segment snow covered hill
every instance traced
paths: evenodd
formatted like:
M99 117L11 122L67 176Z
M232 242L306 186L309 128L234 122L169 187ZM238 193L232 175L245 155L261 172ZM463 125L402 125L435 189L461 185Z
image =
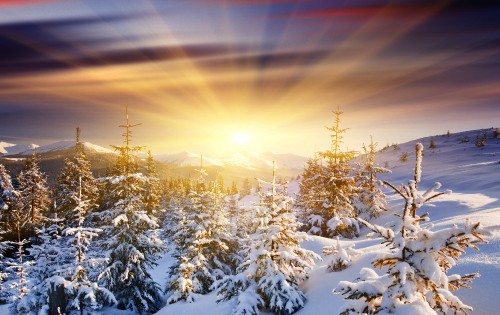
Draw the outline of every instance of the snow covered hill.
M60 141L46 145L40 146L32 144L30 145L18 145L4 142L0 142L0 155L19 155L24 156L32 154L33 147L36 147L37 153L43 153L73 149L76 143L74 140L64 140ZM100 153L114 153L114 151L88 142L83 142L84 147L88 151Z
M491 128L441 136L428 137L389 147L378 153L377 157L380 164L385 164L394 172L385 175L385 179L394 184L406 183L412 178L415 156L415 144L420 141L424 146L423 171L420 189L427 189L436 181L442 182L443 189L452 189L453 193L436 199L419 210L419 213L429 212L431 222L421 225L434 229L464 224L467 219L474 222L479 221L489 230L488 244L480 245L480 251L468 251L458 260L459 264L451 269L450 273L458 273L462 274L479 272L481 277L473 281L470 289L461 289L455 293L465 303L474 307L473 314L482 315L498 314L500 307L498 281L500 274L500 140L493 136L497 134ZM298 311L297 315L323 315L338 314L338 310L344 303L342 296L331 294L333 290L341 280L355 281L362 267L371 267L370 263L377 255L388 252L389 248L381 244L381 239L368 239L363 236L353 240L341 240L342 245L352 244L363 254L354 259L352 266L342 272L329 272L326 267L329 261L322 253L323 246L333 245L334 240L315 236L302 245L321 255L324 261L318 261L308 280L301 285L308 299L304 308ZM180 314L229 315L235 303L235 299L225 302L217 303L216 293L211 293L192 303L180 302L166 306L157 313L161 315ZM388 200L391 209L374 222L383 226L390 226L395 218L394 213L400 213L403 202L399 196L387 190ZM166 270L173 260L167 254L152 273L161 286L165 284ZM479 147L475 146L476 136L482 137L485 133L487 137L485 146ZM251 205L251 197L245 197L240 202L246 206ZM290 193L297 191L298 185L294 182L289 184ZM435 148L428 149L432 137ZM406 162L400 160L404 152L407 156Z
M0 156L5 155L14 155L19 154L22 152L27 152L27 151L31 152L31 151L34 147L38 147L40 146L34 144L24 145L15 144L7 142L0 141Z

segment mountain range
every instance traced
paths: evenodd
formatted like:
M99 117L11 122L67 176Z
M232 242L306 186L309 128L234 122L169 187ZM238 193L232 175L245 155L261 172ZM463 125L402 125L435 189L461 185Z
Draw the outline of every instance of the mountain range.
M218 156L207 156L185 151L173 154L154 155L160 177L196 176L195 169L200 167L201 162L208 171L210 177L222 176L225 180L235 180L241 183L244 178L262 178L269 179L272 173L273 160L275 162L278 175L286 178L295 176L301 173L308 158L293 154L278 154L270 152L259 154L241 150ZM4 164L14 175L24 168L24 159L33 153L34 148L41 159L41 169L49 176L49 181L53 182L63 164L64 158L73 154L75 146L75 140L66 140L40 146L35 144L17 144L6 142L0 142L0 163ZM84 142L85 151L91 162L92 168L95 176L101 176L105 174L106 167L111 166L116 158L116 154L113 150L88 142ZM144 169L146 156L145 152L138 152L137 157L140 167Z

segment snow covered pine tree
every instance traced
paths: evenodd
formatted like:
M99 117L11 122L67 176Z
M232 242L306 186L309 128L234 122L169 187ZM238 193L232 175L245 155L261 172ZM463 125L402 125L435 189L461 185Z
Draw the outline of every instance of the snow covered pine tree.
M215 281L232 272L234 268L232 264L232 254L230 250L233 246L234 241L230 231L230 226L227 216L224 197L218 184L206 185L205 181L206 171L201 167L200 174L196 187L190 193L182 210L183 217L176 228L177 233L173 236L176 247L176 256L177 261L171 268L167 291L169 295L168 303L174 303L181 300L193 303L199 294L204 294L210 291L212 285Z
M113 146L119 154L114 170L119 173L104 179L109 189L105 197L108 201L109 207L105 209L99 214L102 222L103 235L100 240L107 254L107 266L99 276L99 283L115 294L119 309L128 309L138 313L153 313L159 308L161 288L151 277L147 269L155 265L160 253L164 250L163 243L157 236L157 220L146 213L143 187L147 187L149 178L140 173L136 173L137 167L131 152L138 151L141 147L130 147L131 128L138 125L131 125L128 120L128 112L127 110L126 124L119 126L125 129L124 136L124 146Z
M455 226L439 230L435 232L420 226L420 222L429 221L427 214L417 215L417 210L427 202L450 191L434 193L441 185L437 183L423 194L417 189L421 176L421 167L423 146L419 142L416 146L416 165L414 171L414 179L406 186L398 188L386 182L391 187L406 201L398 226L394 230L371 224L361 219L363 223L375 233L384 239L384 243L392 249L389 253L381 256L372 262L374 267L387 268L386 274L380 276L372 269L362 268L358 282L341 281L333 292L343 294L348 301L340 310L340 314L377 314L381 313L426 315L437 314L468 314L472 307L464 304L451 291L466 287L478 274L458 275L447 275L448 270L455 265L460 255L464 253L464 249L469 248L477 249L476 244L485 241L479 223L472 224L468 222L462 227Z
M307 273L315 264L314 259L321 259L315 253L300 247L300 242L307 239L307 235L302 232L297 232L298 223L292 205L292 199L286 195L286 189L275 182L274 175L270 192L260 192L260 204L256 208L254 220L255 231L249 236L249 241L244 243L246 255L244 261L237 269L237 274L227 276L214 284L223 300L227 300L237 296L237 305L233 311L233 315L244 315L259 314L261 309L267 309L277 314L291 314L303 307L306 300L304 293L299 290L298 284L307 278Z

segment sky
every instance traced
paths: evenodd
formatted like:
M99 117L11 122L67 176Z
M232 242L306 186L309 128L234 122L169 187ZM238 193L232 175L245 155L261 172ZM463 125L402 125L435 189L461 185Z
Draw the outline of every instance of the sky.
M345 135L345 149L357 150L372 137L381 147L388 143L399 143L420 137L481 128L500 127L500 1L354 1L178 0L86 0L74 1L0 0L0 140L15 143L32 143L43 144L73 138L77 126L82 128L82 139L104 146L120 144L126 105L131 123L142 123L134 129L134 143L147 146L155 154L188 151L211 155L239 149L310 155L330 147L329 131L324 127L334 124L333 110L343 110L341 126L349 129Z

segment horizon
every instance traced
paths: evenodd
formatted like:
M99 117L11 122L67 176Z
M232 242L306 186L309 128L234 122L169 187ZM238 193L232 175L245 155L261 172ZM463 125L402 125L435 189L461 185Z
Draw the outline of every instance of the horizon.
M431 135L495 127L500 113L500 5L484 1L467 1L394 3L387 1L361 1L354 4L327 3L319 0L305 2L287 1L189 1L125 0L95 1L20 0L0 2L0 55L0 139L14 143L35 143L41 145L74 138L74 130L78 125L82 130L82 139L106 148L121 143L121 130L117 127L125 121L125 106L128 106L131 123L143 123L134 130L134 143L146 146L158 155L187 151L211 156L244 148L252 152L290 153L305 156L330 148L330 136L325 127L334 124L333 110L342 110L341 128L350 128L345 135L343 148L356 151L372 137L381 147L388 143L400 143Z

